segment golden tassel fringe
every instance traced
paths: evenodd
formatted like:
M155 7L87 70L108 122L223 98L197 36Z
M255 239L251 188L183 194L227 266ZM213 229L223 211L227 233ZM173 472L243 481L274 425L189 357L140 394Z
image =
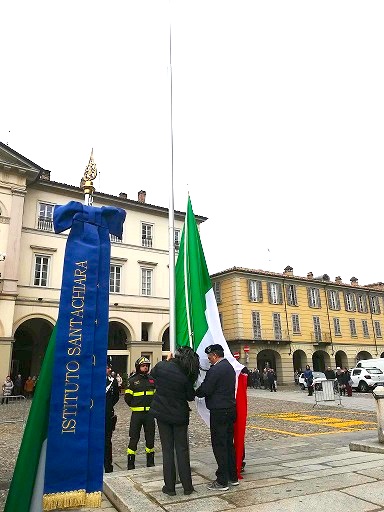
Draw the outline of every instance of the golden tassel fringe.
M45 494L43 497L43 510L48 511L67 508L77 508L82 507L97 508L101 508L101 491L90 493L86 493L85 489L59 493Z
M43 511L49 511L59 509L68 508L72 508L81 507L85 505L86 499L86 492L84 488L80 490L57 493L47 494L43 495Z

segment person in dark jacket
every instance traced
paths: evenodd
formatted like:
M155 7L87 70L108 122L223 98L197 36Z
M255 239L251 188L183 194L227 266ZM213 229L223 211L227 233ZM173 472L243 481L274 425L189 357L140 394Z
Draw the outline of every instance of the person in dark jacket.
M326 377L327 380L334 380L336 378L334 370L331 369L331 367L327 367L327 368L324 373Z
M125 392L125 401L130 407L132 412L129 431L130 438L127 450L127 470L135 469L135 459L137 447L142 426L144 429L146 448L147 467L154 467L154 448L155 424L153 416L149 414L148 415L155 391L155 383L153 377L149 374L150 362L146 357L142 356L135 363L136 372L128 379L127 386Z
M312 396L313 394L313 374L311 369L309 365L306 365L306 368L304 372L304 378L308 388L308 396Z
M225 491L229 489L228 484L235 485L239 484L237 476L235 457L235 452L233 440L234 436L234 423L236 419L236 405L235 396L236 376L234 368L224 356L223 346L217 344L208 346L205 350L211 366L207 373L205 378L201 385L196 391L196 397L205 397L206 405L210 412L210 420L211 442L213 451L218 467L216 474L217 479L208 485L208 489Z
M269 368L267 374L268 381L270 389L271 392L275 391L276 393L276 378L277 380L276 374L272 368Z
M113 472L112 457L112 435L116 425L117 417L114 412L114 407L119 399L119 393L117 381L111 375L111 368L107 365L106 372L106 397L105 420L105 439L104 462L104 469L106 473Z
M167 360L156 364L151 373L155 380L156 386L156 392L151 407L150 414L156 417L162 446L164 486L162 492L172 496L176 495L175 487L176 477L174 454L176 451L176 456L179 475L185 495L191 494L194 490L192 483L188 442L188 429L190 408L187 401L193 401L195 395L193 386L199 376L199 356L189 347L181 347L176 350L173 358L171 353Z

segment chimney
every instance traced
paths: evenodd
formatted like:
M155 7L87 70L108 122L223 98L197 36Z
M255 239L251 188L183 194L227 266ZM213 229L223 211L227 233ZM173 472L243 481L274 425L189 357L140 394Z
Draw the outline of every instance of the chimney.
M308 272L307 275L307 279L313 279L313 273L312 272Z
M120 192L119 195L119 197L123 199L127 199L127 194L123 192Z
M289 265L285 267L284 271L284 275L289 276L293 276L293 268Z
M342 278L340 276L336 276L338 277L335 277L335 280L336 284L342 284Z
M138 202L143 203L145 203L146 197L146 191L142 190L141 189L138 193Z
M351 277L350 281L352 286L358 286L358 279L355 277Z

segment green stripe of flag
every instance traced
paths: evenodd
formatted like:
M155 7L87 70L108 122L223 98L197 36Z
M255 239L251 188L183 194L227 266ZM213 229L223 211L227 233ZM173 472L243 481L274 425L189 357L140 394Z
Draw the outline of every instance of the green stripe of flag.
M39 376L31 406L12 480L6 503L4 512L30 512L30 506L35 487L35 483L40 457L42 446L47 437L48 422L52 380L52 374L56 334L56 329L55 327L51 335ZM42 488L39 490L42 495Z

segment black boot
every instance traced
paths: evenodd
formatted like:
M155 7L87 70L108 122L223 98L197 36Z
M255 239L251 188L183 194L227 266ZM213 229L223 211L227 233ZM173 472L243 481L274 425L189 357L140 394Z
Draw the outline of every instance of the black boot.
M153 467L155 466L154 459L154 452L151 452L146 454L147 463L146 464L147 467Z
M135 469L135 456L134 454L130 454L128 455L127 468L128 470L132 470Z

